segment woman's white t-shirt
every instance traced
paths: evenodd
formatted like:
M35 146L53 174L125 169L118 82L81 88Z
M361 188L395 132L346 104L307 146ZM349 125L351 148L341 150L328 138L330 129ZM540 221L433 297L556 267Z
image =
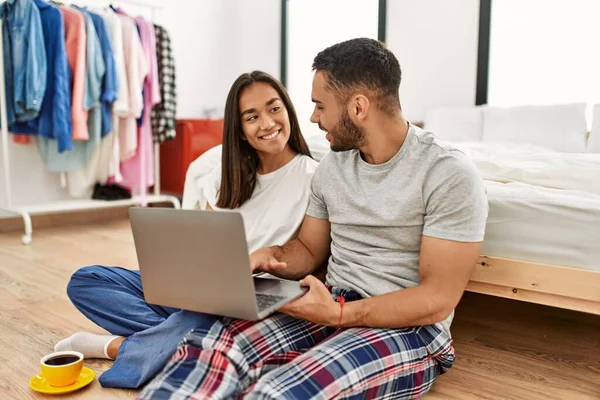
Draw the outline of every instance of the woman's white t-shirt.
M318 163L308 156L298 154L289 162L277 170L265 175L258 175L255 189L251 198L236 210L242 214L249 251L252 252L260 248L283 244L296 237L308 206L311 180ZM203 193L212 209L219 210L216 206L217 194L220 187L221 177L221 165L219 164L210 175L215 179L209 179Z

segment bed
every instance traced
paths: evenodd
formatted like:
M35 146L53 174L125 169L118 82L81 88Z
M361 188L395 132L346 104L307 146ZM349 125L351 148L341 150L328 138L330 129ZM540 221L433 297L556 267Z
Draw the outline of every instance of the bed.
M487 189L490 208L482 252L467 288L469 291L596 314L600 315L600 154L586 153L586 124L572 124L573 119L585 118L580 105L569 105L560 110L552 107L525 111L526 118L503 115L513 110L485 110L491 112L486 117L488 137L484 137L482 130L484 109L479 107L450 111L450 117L440 118L428 128L435 132L441 131L443 139L466 153L479 169ZM182 208L202 208L205 203L201 189L208 173L220 160L221 149L218 145L192 163L187 174ZM307 141L314 158L320 160L330 149L323 135L308 135ZM521 135L522 142L496 140L506 136L506 130L516 129L505 122L510 119L522 131L534 136ZM543 133L537 132L529 126L544 120ZM515 114L524 114L520 108ZM455 133L449 131L454 127Z
M486 181L486 185L490 207L482 253L467 289L476 292L586 312L600 314L600 196L579 191L551 189L522 183L502 183Z
M477 166L486 185L490 207L482 253L467 288L470 291L600 315L600 104L593 107L593 124L590 132L584 103L544 106L498 107L481 106L473 107L449 107L430 110L425 117L425 128L434 132L442 139L462 149Z

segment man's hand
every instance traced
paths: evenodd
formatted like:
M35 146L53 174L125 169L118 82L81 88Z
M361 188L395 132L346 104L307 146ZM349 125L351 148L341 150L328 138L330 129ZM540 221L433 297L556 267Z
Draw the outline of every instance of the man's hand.
M259 272L264 272L276 274L284 270L288 265L284 262L279 262L276 258L274 252L272 248L262 248L250 254L250 264L252 273Z
M309 275L299 282L301 286L310 288L305 295L294 301L287 304L277 311L287 314L298 319L309 321L317 324L329 326L337 326L339 319L342 306L334 301L330 292L320 280L311 275Z
M328 220L315 218L306 215L296 239L291 240L282 246L274 246L257 250L250 254L250 264L252 272L266 272L280 278L291 280L299 280L312 273L325 263L329 254L330 236L330 224Z

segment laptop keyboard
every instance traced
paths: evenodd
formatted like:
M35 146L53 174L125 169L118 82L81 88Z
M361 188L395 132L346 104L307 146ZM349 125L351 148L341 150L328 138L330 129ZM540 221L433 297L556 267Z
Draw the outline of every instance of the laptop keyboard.
M287 298L283 296L272 295L268 294L256 293L257 304L260 311L264 310L268 308L285 299Z

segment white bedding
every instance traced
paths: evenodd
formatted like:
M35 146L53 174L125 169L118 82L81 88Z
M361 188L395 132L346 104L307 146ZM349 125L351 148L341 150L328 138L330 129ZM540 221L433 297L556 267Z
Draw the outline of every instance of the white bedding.
M554 265L569 266L596 270L600 271L600 196L580 191L562 190L538 187L521 183L509 183L485 182L490 206L484 242L482 246L482 254L493 256Z
M454 143L472 159L485 179L490 207L482 253L487 255L548 264L586 268L600 270L600 155L586 154L565 154L529 145L477 143ZM202 190L209 172L220 163L221 146L216 146L191 164L186 177L183 201L183 208L203 208L206 202ZM306 139L314 157L318 162L329 150L329 144L321 135Z
M484 180L506 183L511 182L518 182L550 188L585 191L594 194L600 195L600 154L578 153L563 153L532 145L506 142L452 142L451 145L460 149L472 160ZM220 162L221 146L216 146L191 164L186 179L186 185L190 193L193 189L190 185L192 180L196 180L205 175ZM318 161L330 150L329 144L322 134L307 137L307 142L314 158ZM184 208L189 205L184 192ZM199 186L197 181L194 186Z
M513 182L519 182L549 188L585 191L593 194L600 195L600 154L580 153L562 153L547 148L526 144L507 142L449 142L449 144L463 151L474 163L484 180L506 183ZM322 134L306 138L314 158L318 161L329 151L329 144Z
M456 142L451 144L464 152L474 163L480 172L484 180L500 182L518 182L550 188L585 191L594 194L600 195L600 154L570 153L563 153L531 145L506 142Z

